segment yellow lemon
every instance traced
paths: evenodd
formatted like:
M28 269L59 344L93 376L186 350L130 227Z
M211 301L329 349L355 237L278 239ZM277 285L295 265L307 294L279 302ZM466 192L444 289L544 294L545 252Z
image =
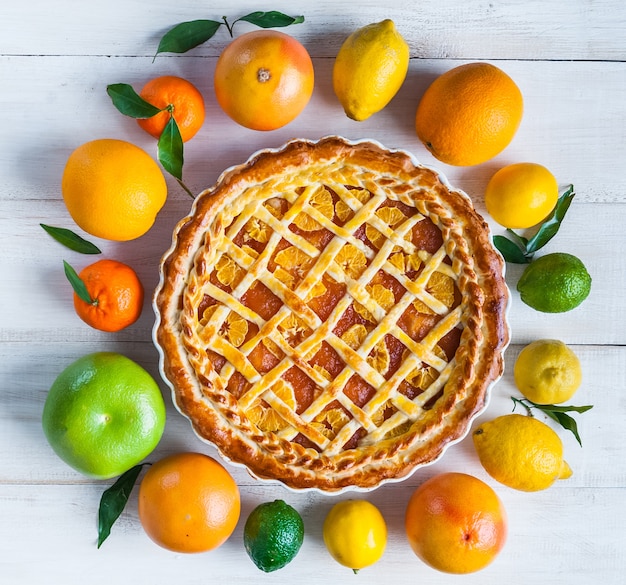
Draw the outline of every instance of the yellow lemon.
M385 107L397 93L405 79L409 64L409 46L395 28L393 21L387 19L377 23L370 24L355 31L345 40L336 57L333 72L333 85L335 93L349 118L359 121L365 120Z
M501 416L480 425L473 433L473 441L481 463L487 472L497 481L509 487L523 491L538 491L548 488L558 479L566 479L572 475L572 470L563 458L563 447L559 436L546 424L532 417L518 414L510 414Z
M566 344L561 341L549 339L541 339L533 342L522 349L515 363L514 370L515 383L522 394L530 400L538 404L560 404L570 399L574 394L582 382L582 372L580 362L577 356Z
M340 564L350 568L355 572L363 568L374 564L380 559L386 547L387 535L387 529L385 521L381 513L376 506L365 500L354 499L339 502L333 506L326 517L323 527L323 539L330 554Z
M487 186L485 194L485 203L487 210L495 221L506 228L517 229L529 228L536 225L546 218L554 208L558 199L558 184L552 173L544 166L534 163L523 162L509 165L502 168L493 175Z

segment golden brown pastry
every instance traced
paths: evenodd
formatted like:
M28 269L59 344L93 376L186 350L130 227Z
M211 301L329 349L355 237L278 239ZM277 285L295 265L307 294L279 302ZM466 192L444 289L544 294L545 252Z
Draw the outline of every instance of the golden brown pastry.
M278 151L262 151L246 163L225 171L215 186L198 195L191 214L175 228L173 245L163 258L160 284L155 294L155 339L162 356L162 368L178 409L189 418L198 435L215 446L229 460L245 465L255 477L279 480L289 487L334 491L346 488L372 488L387 480L402 478L419 466L434 461L447 445L465 435L473 418L485 407L489 387L503 373L502 353L509 339L505 315L509 296L503 276L503 261L491 244L488 228L465 194L454 190L433 170L420 166L406 152L390 151L371 141L351 143L335 136L316 141L294 140Z

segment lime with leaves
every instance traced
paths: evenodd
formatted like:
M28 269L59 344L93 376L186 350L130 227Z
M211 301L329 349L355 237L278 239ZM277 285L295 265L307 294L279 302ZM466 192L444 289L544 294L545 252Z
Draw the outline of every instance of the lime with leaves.
M518 282L517 287L523 302L538 311L549 313L558 313L570 311L578 306L586 299L590 292L592 279L582 261L574 255L563 253L551 253L536 259L528 265Z
M244 528L244 544L246 552L257 567L265 572L272 572L284 567L292 561L299 551L303 542L304 532L304 525L300 514L292 507L282 500L277 500L261 504L250 513Z

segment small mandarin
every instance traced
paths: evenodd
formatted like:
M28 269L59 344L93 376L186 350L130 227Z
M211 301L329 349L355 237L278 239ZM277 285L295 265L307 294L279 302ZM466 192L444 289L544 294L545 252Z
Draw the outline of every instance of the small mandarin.
M140 521L147 535L159 546L175 552L194 553L212 550L222 545L232 535L240 515L240 494L234 479L222 465L212 458L200 453L186 452L171 455L160 460L149 468L140 484L138 510Z
M174 76L163 76L148 81L140 92L140 97L154 106L164 110L159 114L149 118L137 119L138 125L145 131L156 138L160 137L171 115L177 123L184 143L194 137L202 126L205 118L205 106L202 94L192 83L182 78Z
M88 303L82 299L74 292L74 307L77 314L84 322L96 329L108 332L116 332L129 326L138 320L142 312L144 296L144 288L137 274L130 266L114 260L102 259L84 268L78 275L85 285L92 301Z
M301 113L311 98L314 84L314 73L312 61L305 47L290 35L274 30L251 31L236 38L224 49L217 62L214 78L214 85L217 101L226 114L239 124L250 129L265 131L277 129L289 123Z

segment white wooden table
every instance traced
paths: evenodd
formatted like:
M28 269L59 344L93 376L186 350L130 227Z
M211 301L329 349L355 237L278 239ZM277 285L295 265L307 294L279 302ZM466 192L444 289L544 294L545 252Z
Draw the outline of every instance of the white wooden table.
M114 0L91 2L24 0L0 6L0 243L0 584L138 583L307 583L357 581L361 583L600 584L626 584L626 302L625 224L626 220L626 5L622 0L556 0L551 2L398 0L394 3L319 0L302 2L217 2ZM451 448L437 464L366 496L381 509L389 525L389 543L382 561L356 576L330 559L321 539L322 520L335 499L311 493L294 494L277 484L254 481L241 469L230 467L242 493L242 518L231 540L213 552L191 556L170 553L156 546L142 533L134 496L102 548L96 550L96 515L101 492L112 483L87 480L58 460L44 439L39 418L49 385L66 364L90 351L116 350L136 360L158 378L157 353L151 342L152 316L149 294L140 321L120 334L104 334L87 327L73 312L70 287L63 274L62 258L80 267L94 260L65 250L42 231L39 222L75 229L61 198L60 177L69 152L88 139L111 137L128 140L155 154L155 141L115 110L104 90L109 83L126 82L140 88L146 80L161 74L176 74L195 82L207 99L207 121L198 136L186 146L185 181L196 192L213 183L222 169L246 159L257 148L278 146L292 137L318 138L327 134L375 138L388 146L409 149L423 162L440 168L452 183L469 193L482 213L485 182L497 168L512 162L535 161L550 167L563 188L573 182L577 195L560 232L545 251L566 251L581 257L594 278L591 296L576 310L559 315L540 314L523 305L514 289L522 268L509 265L507 279L512 290L512 343L506 353L507 371L496 387L484 419L510 412L515 391L510 368L522 346L536 338L558 338L571 345L583 361L584 383L572 402L595 407L577 418L583 442L581 449L571 434L560 431L574 476L539 494L517 492L495 483L480 466L469 438ZM237 17L259 9L306 15L305 23L286 29L311 51L317 75L313 99L298 120L277 132L261 133L238 127L221 112L212 93L212 73L218 56L228 40L224 30L207 44L183 56L163 55L152 61L159 37L175 23L200 18ZM414 112L422 92L436 75L471 59L495 62L516 80L525 97L525 116L511 147L494 160L473 168L455 168L436 162L417 140L413 127ZM461 578L428 569L410 550L403 529L404 508L412 491L427 478L447 469L472 473L494 487L508 509L510 532L507 545L495 562L483 571ZM343 113L331 89L332 62L343 39L356 27L391 17L412 48L408 80L388 108L364 123L351 122ZM247 557L242 544L243 522L255 505L280 497L301 511L306 529L304 547L290 566L269 576L259 571ZM152 231L134 242L117 243L95 240L106 256L125 261L137 270L148 292L157 284L157 263L169 244L172 227L189 210L191 199L169 178L169 198ZM173 410L164 383L168 412L166 431L151 460L183 449L216 453L195 438L187 422ZM253 28L239 22L238 33Z

